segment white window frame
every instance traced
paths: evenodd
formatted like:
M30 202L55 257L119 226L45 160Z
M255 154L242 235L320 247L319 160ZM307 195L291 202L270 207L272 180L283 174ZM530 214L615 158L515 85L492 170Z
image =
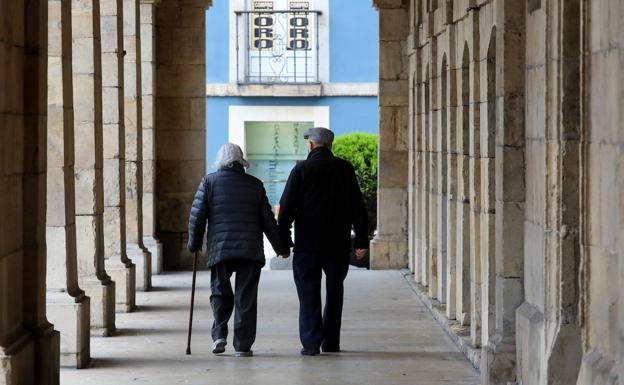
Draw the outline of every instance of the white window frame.
M228 109L229 120L228 129L228 141L239 145L246 157L246 136L245 123L257 121L268 122L314 122L315 126L330 127L330 106L237 106L231 105Z

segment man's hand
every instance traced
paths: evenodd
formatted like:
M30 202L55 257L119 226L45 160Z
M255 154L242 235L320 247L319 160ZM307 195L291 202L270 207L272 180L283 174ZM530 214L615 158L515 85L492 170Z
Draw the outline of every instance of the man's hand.
M368 250L369 249L355 249L355 255L357 260L362 260L365 256Z
M290 257L290 249L288 249L287 253L279 255L281 256L279 257L283 257L281 258L286 259Z

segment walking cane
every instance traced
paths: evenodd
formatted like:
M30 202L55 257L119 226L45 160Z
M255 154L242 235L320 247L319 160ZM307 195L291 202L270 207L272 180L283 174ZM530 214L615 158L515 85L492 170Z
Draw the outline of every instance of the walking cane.
M191 355L191 341L192 325L194 306L195 287L196 283L197 262L198 256L198 252L195 252L194 255L193 264L192 287L191 298L190 313L189 318L188 337L187 342L186 355Z

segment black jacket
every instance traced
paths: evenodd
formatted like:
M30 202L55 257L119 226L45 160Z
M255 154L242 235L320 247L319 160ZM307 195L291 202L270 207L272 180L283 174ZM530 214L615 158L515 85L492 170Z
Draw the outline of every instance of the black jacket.
M290 229L294 220L295 226L294 252L327 252L348 256L351 250L351 230L353 225L356 237L354 248L368 248L367 215L362 196L353 166L347 161L337 157L327 148L319 147L312 150L305 161L298 163L292 170L280 201L279 220L279 229L283 240L292 246Z
M194 199L189 220L189 233L188 248L192 253L201 249L205 228L208 227L207 243L208 267L213 266L224 260L250 260L264 263L263 233L266 234L277 254L283 254L287 249L283 244L279 235L276 221L268 201L262 182L253 176L246 174L242 165L234 163L232 167L225 167L214 173L205 176L202 180Z

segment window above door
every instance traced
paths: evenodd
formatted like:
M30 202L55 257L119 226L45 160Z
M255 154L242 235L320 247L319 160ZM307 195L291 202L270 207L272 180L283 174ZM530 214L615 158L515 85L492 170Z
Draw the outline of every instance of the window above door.
M319 19L322 13L313 9L313 2L309 0L250 0L246 10L235 11L236 52L237 82L241 84L309 84L319 83Z

